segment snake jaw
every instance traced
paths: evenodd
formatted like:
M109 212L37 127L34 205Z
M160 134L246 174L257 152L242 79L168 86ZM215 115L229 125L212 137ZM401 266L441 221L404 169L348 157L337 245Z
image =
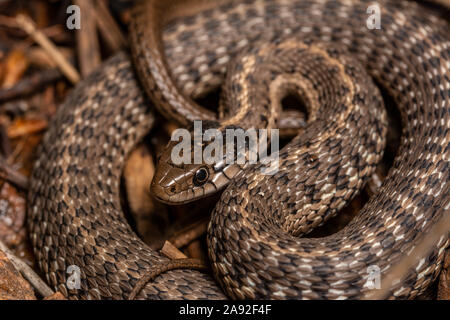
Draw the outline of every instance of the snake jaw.
M164 203L173 204L181 204L187 202L189 198L187 194L190 186L186 185L182 181L187 181L191 176L190 172L186 170L185 166L179 167L175 167L168 163L160 162L153 178L150 188L152 195L158 200ZM171 168L168 171L167 168Z
M191 202L209 195L216 191L215 187L210 186L212 177L210 173L214 171L208 166L201 164L183 164L177 165L172 162L169 156L170 152L170 148L168 152L163 152L160 158L150 187L151 193L156 199L164 203L174 205L179 205ZM207 175L205 181L199 182L196 176L199 169L206 171Z
M181 205L190 202L185 196L188 192L184 192L177 194L170 194L170 192L168 188L163 188L157 185L152 183L151 188L152 193L154 197L155 198L160 202L167 204L174 205Z

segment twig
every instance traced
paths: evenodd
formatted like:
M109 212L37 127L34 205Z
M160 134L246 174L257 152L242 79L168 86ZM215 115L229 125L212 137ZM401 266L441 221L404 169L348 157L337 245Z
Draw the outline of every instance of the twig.
M35 25L33 21L29 18L23 14L19 14L16 18L16 21L20 27L32 37L36 43L38 43L47 53L55 62L55 63L64 75L74 84L80 81L80 76L75 68L67 61L62 53L58 51L58 49L41 31L37 30Z
M5 126L1 123L0 124L0 153L4 158L8 158L12 152L11 142L6 130Z
M94 12L97 20L97 24L100 32L103 38L110 49L115 52L127 46L127 41L120 28L117 24L113 17L112 17L108 8L107 1L103 0L97 0L96 10Z
M53 41L59 43L63 42L65 43L69 41L70 39L64 32L62 25L52 25L41 29L41 32ZM0 28L5 28L11 31L15 31L14 35L21 37L29 36L18 24L16 19L8 16L0 15Z
M450 8L450 0L433 0L433 2L439 3L439 4L444 6L448 8Z
M15 19L4 15L0 15L0 27L3 27L13 29L19 28Z
M28 190L28 178L23 175L9 166L5 160L6 159L0 158L0 177L4 179L18 187L24 190Z
M210 218L208 217L196 222L185 229L172 236L169 240L176 248L180 248L185 246L201 236L206 232L208 223Z
M81 16L81 29L76 31L77 43L77 51L80 70L83 77L87 76L101 64L100 49L97 34L97 25L95 19L95 14L93 13L94 7L91 3L91 0L75 0L75 4L79 6L83 14Z
M35 289L41 296L46 297L54 294L53 290L34 272L32 268L27 265L27 264L17 257L6 247L0 239L0 248L6 255L8 259L12 262L15 267L31 284Z
M43 69L51 69L56 68L56 65L52 59L48 55L41 47L33 47L28 49L26 55L31 64ZM74 59L74 55L73 50L67 47L62 47L58 46L58 51L62 53L69 62L73 63Z
M163 254L169 258L174 259L185 259L188 257L185 255L180 251L171 243L168 241L166 241L163 247L160 251Z
M21 97L32 94L34 92L49 84L62 79L62 73L57 69L50 69L48 70L40 71L24 79L23 79L13 86L6 89L0 89L0 102L3 102Z

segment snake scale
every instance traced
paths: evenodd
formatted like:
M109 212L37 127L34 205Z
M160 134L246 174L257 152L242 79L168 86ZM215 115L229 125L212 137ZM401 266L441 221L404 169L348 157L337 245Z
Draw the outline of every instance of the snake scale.
M450 44L447 23L417 3L406 1L381 1L381 30L369 30L366 25L368 1L328 0L245 0L228 2L174 18L162 30L163 47L150 37L148 12L139 13L131 33L137 72L151 98L169 116L186 125L197 118L214 120L214 115L196 107L192 100L223 83L227 66L236 54L243 62L232 63L239 76L265 57L262 53L281 47L288 63L278 62L275 52L266 71L291 70L300 80L291 79L283 89L303 91L311 112L306 131L280 150L280 171L263 177L254 165L240 170L223 193L212 215L208 230L208 248L215 279L199 271L183 269L164 272L148 283L136 297L141 299L297 298L322 299L362 298L369 289L364 286L368 276L367 267L377 265L383 277L448 210L449 187L450 125ZM155 267L170 260L146 246L131 229L121 210L119 192L121 172L128 153L152 128L155 121L153 104L146 98L128 55L121 52L79 84L58 111L39 149L30 183L28 219L31 239L38 262L49 283L71 299L127 299L141 278ZM392 96L402 116L403 130L401 144L392 168L376 195L372 197L355 219L339 232L323 238L305 238L297 237L336 213L365 182L382 154L385 117L379 93L372 79ZM441 237L429 256L409 271L407 277L390 288L389 297L402 299L416 297L435 279L440 269L449 237ZM226 74L231 88L239 98L242 88L233 85L234 81L250 85L243 92L260 92L266 78L256 81ZM67 267L77 265L81 272L81 288L69 290ZM252 104L247 95L247 102L235 106L235 112ZM260 117L267 127L271 119ZM315 135L323 129L326 137ZM349 100L356 106L348 109ZM322 80L331 86L322 86Z

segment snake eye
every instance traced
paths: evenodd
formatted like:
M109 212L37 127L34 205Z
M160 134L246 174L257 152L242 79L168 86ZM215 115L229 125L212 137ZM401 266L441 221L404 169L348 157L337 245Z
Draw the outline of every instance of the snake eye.
M209 176L209 170L208 172L207 168L200 168L200 169L196 171L194 178L194 184L197 186L203 185L207 180Z

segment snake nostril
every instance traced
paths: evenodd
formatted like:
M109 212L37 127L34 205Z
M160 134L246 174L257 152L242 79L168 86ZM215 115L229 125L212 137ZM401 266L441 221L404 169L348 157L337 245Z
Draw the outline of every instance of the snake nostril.
M170 192L173 193L177 192L176 191L176 187L174 186L173 186L170 188Z

